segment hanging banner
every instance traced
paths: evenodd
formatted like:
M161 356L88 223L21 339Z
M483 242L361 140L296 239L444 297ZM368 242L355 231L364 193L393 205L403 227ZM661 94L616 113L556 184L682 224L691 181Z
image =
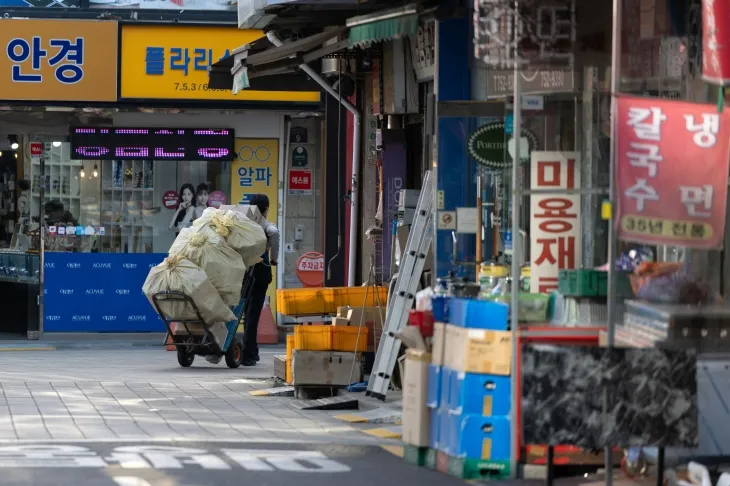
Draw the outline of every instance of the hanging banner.
M550 293L558 288L558 274L560 269L572 269L580 266L581 258L581 229L580 225L581 199L579 194L547 194L543 195L533 194L530 198L530 244L531 268L530 291L534 293ZM536 151L531 153L531 162L530 189L556 190L577 189L581 188L580 171L580 154L576 152L556 152Z
M649 244L661 244L703 249L717 249L722 247L724 235L730 150L730 112L718 113L716 106L666 100L628 97L620 97L618 101L617 194L618 198L616 222L620 239Z
M702 0L702 78L709 83L726 86L730 84L730 3L725 0Z

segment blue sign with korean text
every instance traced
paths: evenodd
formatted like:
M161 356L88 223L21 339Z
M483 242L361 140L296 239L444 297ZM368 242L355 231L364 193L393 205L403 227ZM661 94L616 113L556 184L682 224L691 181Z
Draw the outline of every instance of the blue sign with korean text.
M151 304L142 292L142 287L150 269L164 260L166 254L70 253L45 253L44 318L44 332L165 332L165 327Z

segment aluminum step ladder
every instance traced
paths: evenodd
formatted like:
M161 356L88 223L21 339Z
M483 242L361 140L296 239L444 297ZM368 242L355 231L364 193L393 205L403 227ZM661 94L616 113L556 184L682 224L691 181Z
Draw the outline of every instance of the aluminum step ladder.
M390 296L381 341L378 347L366 395L385 400L402 342L394 336L403 330L407 324L409 313L413 305L427 255L433 241L435 220L434 214L435 202L432 172L426 171L414 218L399 269L394 293Z

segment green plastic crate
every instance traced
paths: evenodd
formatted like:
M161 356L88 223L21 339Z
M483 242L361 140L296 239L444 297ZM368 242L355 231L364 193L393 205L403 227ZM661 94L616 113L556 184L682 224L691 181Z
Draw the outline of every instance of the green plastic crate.
M616 272L616 297L622 299L630 299L634 297L634 292L630 280L629 276L631 275L631 272L622 272Z
M449 457L449 474L464 479L477 479L481 480L494 479L506 479L510 477L510 461L504 461L472 459Z
M548 322L550 295L536 293L520 293L519 298L518 317L520 322ZM511 305L511 294L505 294L493 297L493 300L499 302Z
M404 461L410 464L421 466L425 466L427 463L427 457L429 449L428 447L419 447L411 445L406 444L404 447L404 453L403 457Z
M607 295L607 272L598 271L590 269L574 269L570 270L559 270L559 291L562 295L572 297L594 297Z

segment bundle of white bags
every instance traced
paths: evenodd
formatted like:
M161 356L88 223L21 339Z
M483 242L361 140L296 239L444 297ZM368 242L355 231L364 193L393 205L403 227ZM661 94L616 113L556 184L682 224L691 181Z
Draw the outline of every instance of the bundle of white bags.
M261 225L242 214L231 210L223 211L209 207L194 223L192 227L181 230L169 251L169 256L160 264L151 269L143 286L143 291L150 301L155 294L166 291L182 292L193 300L206 323L219 325L237 318L230 309L239 304L242 285L247 266L255 264L266 249L267 240ZM168 319L183 320L198 318L190 305L181 302L158 300L162 311Z

